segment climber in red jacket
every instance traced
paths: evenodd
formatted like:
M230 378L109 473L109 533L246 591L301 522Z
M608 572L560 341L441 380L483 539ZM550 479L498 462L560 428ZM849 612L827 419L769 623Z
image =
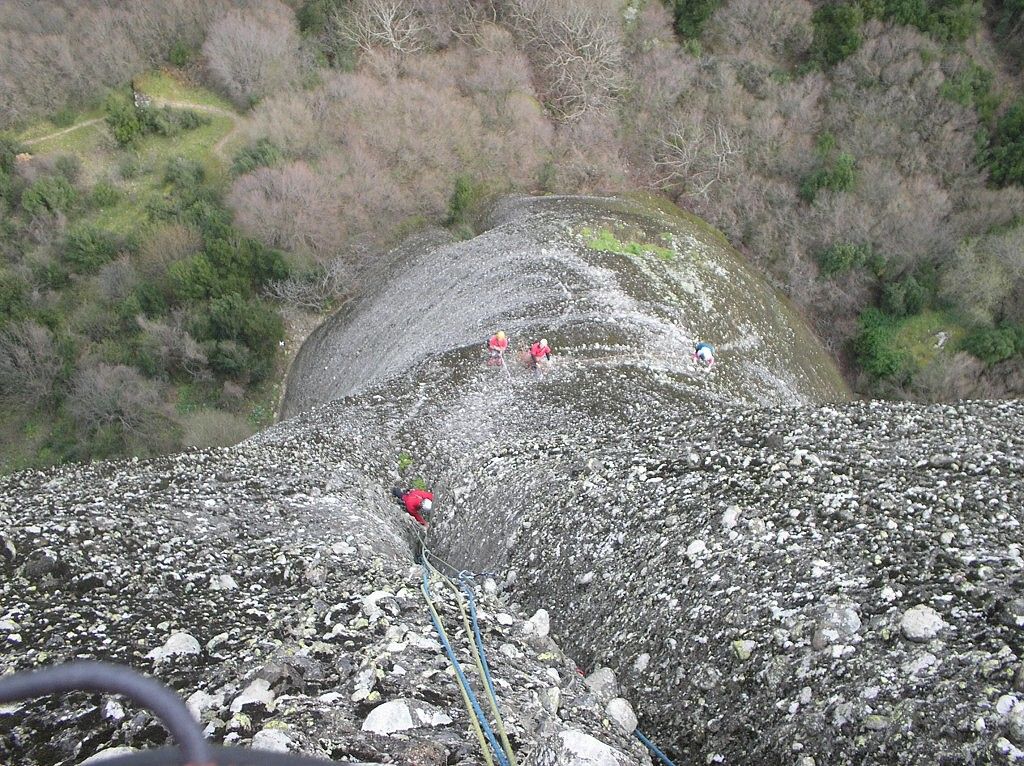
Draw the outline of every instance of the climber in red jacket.
M551 350L546 339L542 339L530 345L530 353L536 366L543 358L550 360L551 354Z
M495 335L491 336L487 342L488 358L487 364L491 366L500 366L504 364L504 354L508 346L508 341L505 332L499 330Z
M433 494L427 490L415 489L402 489L395 487L392 491L393 495L399 499L403 504L407 513L426 528L430 526L423 514L429 515L432 508Z

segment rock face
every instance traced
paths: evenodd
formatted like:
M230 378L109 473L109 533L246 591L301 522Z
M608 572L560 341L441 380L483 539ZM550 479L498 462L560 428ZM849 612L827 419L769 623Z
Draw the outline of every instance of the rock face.
M0 533L15 553L0 562L0 673L81 658L122 662L161 678L177 689L213 741L341 759L437 764L481 762L480 750L420 592L421 568L414 566L417 525L390 499L388 467L379 465L374 446L388 438L386 428L367 418L367 410L340 408L293 420L235 448L179 455L146 462L128 461L21 474L0 479ZM571 660L496 589L476 588L479 621L506 727L522 756L539 750L542 741L561 732L597 737L629 764L647 763L642 745L606 724L603 706L589 695ZM85 694L58 699L29 701L0 712L0 762L23 765L66 764L162 744L167 734L145 710ZM453 595L435 582L435 605L453 632L462 625ZM413 727L381 723L382 711L400 707L409 714ZM539 696L553 691L561 701L561 712L547 709ZM229 577L238 587L209 587Z
M395 260L374 287L311 340L289 385L288 411L296 416L232 449L18 475L0 480L0 671L86 656L125 659L168 680L185 696L213 739L359 761L476 764L481 757L419 592L418 527L391 501L390 486L421 477L438 496L427 544L456 568L494 573L475 591L502 712L523 764L645 764L649 758L627 731L634 720L680 763L852 764L989 763L1012 758L1024 744L1022 636L1024 404L1012 402L923 407L894 403L848 403L829 362L797 320L703 228L627 201L553 200L508 203L482 237ZM0 718L0 761L66 764L112 746L146 747L162 740L162 730L136 709L98 716L103 702L84 696L62 704L26 705ZM556 363L539 379L513 359L505 369L481 365L476 343L499 326L510 332L514 350L541 334L553 344ZM584 232L605 228L637 241L670 243L672 255L594 253ZM717 342L719 362L709 371L690 362L688 343L694 336ZM438 586L436 602L447 620L459 615L452 593ZM185 633L190 651L146 657ZM406 310L408 290L431 297L415 317Z

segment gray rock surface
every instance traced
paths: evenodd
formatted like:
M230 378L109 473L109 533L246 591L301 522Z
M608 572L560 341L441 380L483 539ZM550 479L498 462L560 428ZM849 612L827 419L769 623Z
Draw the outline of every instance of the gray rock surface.
M214 740L251 745L261 731L281 731L295 752L370 762L479 763L480 757L419 592L417 527L388 496L391 485L423 477L438 495L427 543L457 569L492 572L493 587L477 590L483 635L509 731L524 763L648 763L647 754L606 712L615 697L629 700L644 730L681 763L836 765L1006 762L1020 752L1018 713L1003 698L1024 696L1021 638L1024 403L968 402L927 408L903 403L848 402L830 364L799 321L706 228L623 201L552 200L508 203L485 236L427 253L408 253L310 342L289 385L288 420L232 449L19 474L0 479L0 638L18 636L0 655L0 672L83 657L115 658L155 672L181 692ZM163 741L160 726L131 705L122 719L98 716L98 700L82 695L58 704L24 705L0 719L0 761L69 765L110 745L146 747ZM482 366L476 344L502 325L517 347L541 333L553 343L556 364L541 380L514 362L503 369ZM394 700L417 700L441 710L453 723L381 735L361 728L373 709ZM581 231L611 226L625 239L672 242L672 258L593 253ZM903 616L919 604L935 611L944 626L924 643L904 635ZM194 636L201 650L155 663L145 656L180 631ZM689 342L697 336L717 341L720 362L707 371L689 363ZM232 702L258 679L276 704L231 710ZM415 318L405 308L410 289L437 297ZM437 600L446 619L459 620L454 597L438 588ZM528 618L541 608L549 614L547 637ZM588 685L578 673L603 667L605 682ZM210 587L227 574L239 588ZM411 456L414 468L400 471L400 454Z

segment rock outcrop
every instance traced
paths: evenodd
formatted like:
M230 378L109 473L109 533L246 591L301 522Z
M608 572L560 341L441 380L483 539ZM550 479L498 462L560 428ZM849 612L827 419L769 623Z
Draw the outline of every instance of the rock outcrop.
M183 692L214 738L343 758L429 763L475 763L480 756L418 591L416 526L390 500L391 485L424 480L438 500L427 544L457 567L497 573L478 590L483 626L510 735L524 763L641 763L648 758L628 732L635 721L681 763L795 764L984 763L1024 757L1022 474L1024 470L1024 404L1013 402L924 407L897 403L852 403L827 357L793 313L706 226L629 200L546 199L507 202L488 231L471 241L402 252L376 283L310 340L288 385L287 420L233 449L19 475L0 480L0 562L4 573L0 627L6 668L98 655L148 668ZM0 714L3 747L27 763L70 763L103 747L157 743L164 735L145 714L84 696ZM478 342L502 326L517 349L543 335L555 349L555 364L538 378L513 355L504 368L483 365ZM689 361L690 342L698 337L716 343L720 361L709 371Z

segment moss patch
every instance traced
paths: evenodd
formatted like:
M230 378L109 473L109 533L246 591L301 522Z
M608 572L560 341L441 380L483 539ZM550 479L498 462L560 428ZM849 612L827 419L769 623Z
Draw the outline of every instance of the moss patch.
M580 232L589 248L604 252L611 252L625 255L642 256L655 256L664 260L673 260L677 254L670 248L651 243L646 243L634 240L620 240L610 228L602 228L596 232L586 227ZM661 234L660 238L665 242L671 242L672 235L666 232Z

